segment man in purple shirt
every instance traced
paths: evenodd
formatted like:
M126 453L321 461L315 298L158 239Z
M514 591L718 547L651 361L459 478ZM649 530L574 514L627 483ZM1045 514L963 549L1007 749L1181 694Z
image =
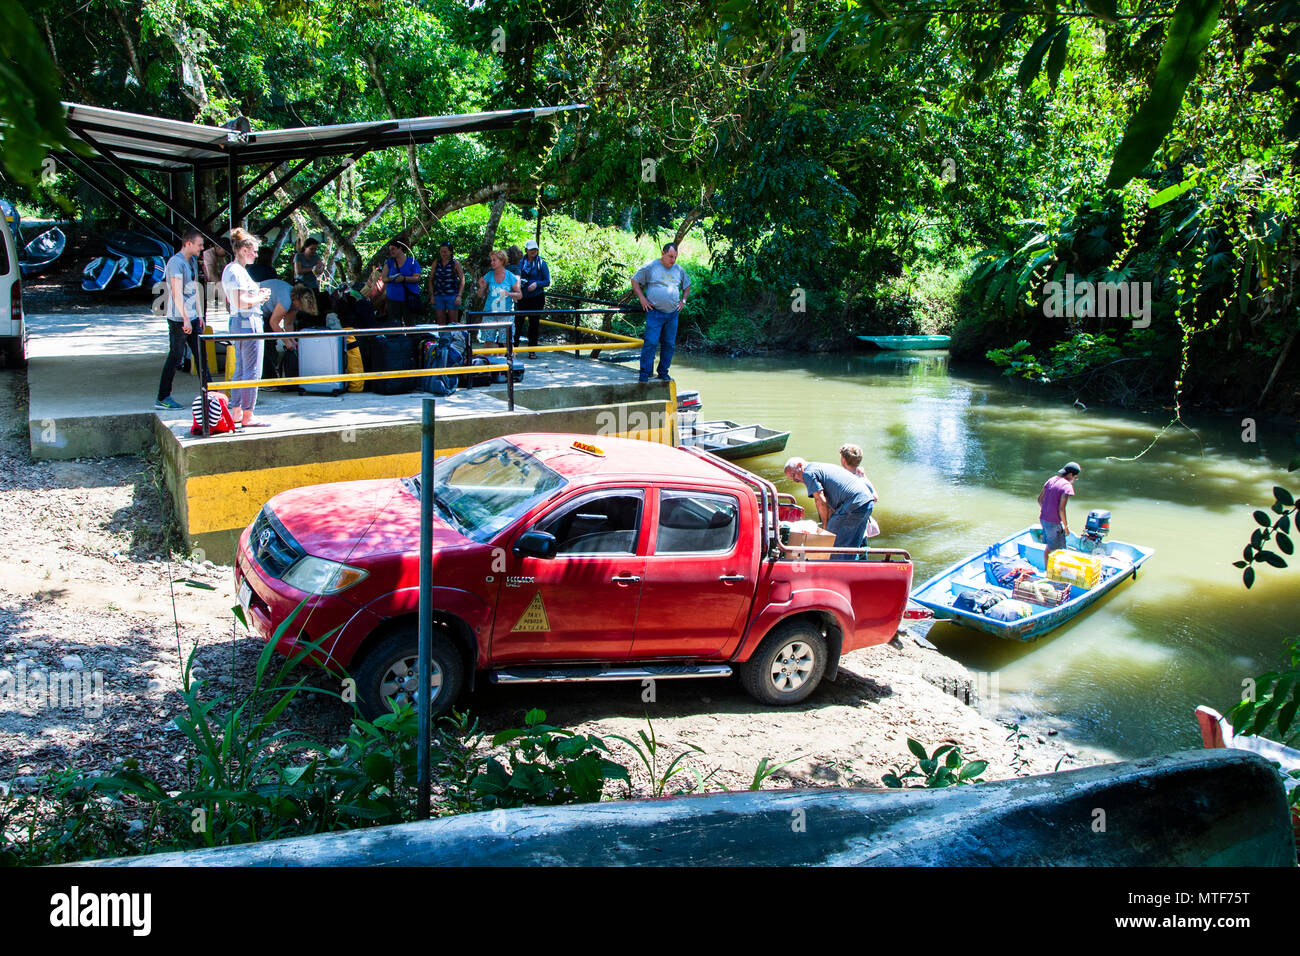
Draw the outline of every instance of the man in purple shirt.
M1040 506L1040 518L1045 546L1045 561L1054 550L1065 548L1069 531L1066 513L1067 498L1074 495L1074 483L1081 471L1080 466L1074 462L1068 462L1057 474L1046 481L1037 499Z

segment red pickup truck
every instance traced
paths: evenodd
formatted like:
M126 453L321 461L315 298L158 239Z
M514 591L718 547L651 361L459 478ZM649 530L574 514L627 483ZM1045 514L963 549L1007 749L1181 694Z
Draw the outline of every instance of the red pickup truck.
M486 441L437 462L433 502L433 712L444 714L478 674L500 683L726 676L738 670L749 693L767 704L793 704L806 698L825 676L833 680L841 653L890 640L898 629L911 588L912 566L907 552L887 549L792 550L781 542L778 519L793 497L779 494L771 483L707 453L635 440L559 434L520 434ZM313 663L353 676L362 713L372 718L395 701L414 698L417 641L420 509L419 478L336 483L295 489L273 497L241 536L235 571L237 593L248 622L266 641L292 615L276 649L288 656L317 641Z

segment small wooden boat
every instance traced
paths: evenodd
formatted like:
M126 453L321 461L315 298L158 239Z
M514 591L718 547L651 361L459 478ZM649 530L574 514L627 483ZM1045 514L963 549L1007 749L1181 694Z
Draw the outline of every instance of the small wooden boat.
M116 256L105 256L96 258L86 265L83 271L82 289L91 292L99 292L107 290L120 270L126 267L127 260Z
M739 460L781 452L785 447L791 432L771 429L756 424L741 425L729 420L697 422L692 428L684 429L681 441L683 445L700 448L727 460Z
M878 335L874 336L858 335L857 339L887 350L927 350L948 349L952 337L945 335Z
M937 620L946 620L1011 640L1032 641L1063 624L1105 596L1126 578L1136 578L1138 570L1155 550L1116 541L1098 542L1089 553L1102 559L1102 577L1091 589L1071 583L1068 596L1062 603L1052 607L1031 605L1035 610L1027 617L1011 621L996 620L975 611L954 607L954 602L963 594L984 591L1011 598L1013 589L990 584L985 561L1021 558L1031 564L1041 574L1045 573L1045 551L1041 527L1035 524L949 567L912 592L912 599L931 610ZM1067 550L1082 552L1078 535L1070 534L1067 540Z
M55 262L62 254L66 246L66 236L57 226L43 232L24 247L19 257L20 272L24 278L37 275Z

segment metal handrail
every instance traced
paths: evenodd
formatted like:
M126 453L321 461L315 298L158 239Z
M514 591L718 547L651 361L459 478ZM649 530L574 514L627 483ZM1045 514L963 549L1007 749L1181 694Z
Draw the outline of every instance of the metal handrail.
M514 360L513 335L509 334L505 350L506 362L504 366L464 366L447 369L416 369L385 372L342 373L324 376L300 376L291 378L244 380L216 383L207 383L206 349L200 346L197 357L201 391L202 434L205 438L211 435L208 411L208 393L210 389L224 390L339 381L361 381L400 378L418 378L439 375L481 374L503 370L507 372L506 381L508 409L514 412ZM302 331L287 331L255 333L200 333L199 339L211 341L264 340L288 338L343 337L426 334L450 331L471 331L487 328L508 328L513 334L513 319L490 322L355 329L351 328Z

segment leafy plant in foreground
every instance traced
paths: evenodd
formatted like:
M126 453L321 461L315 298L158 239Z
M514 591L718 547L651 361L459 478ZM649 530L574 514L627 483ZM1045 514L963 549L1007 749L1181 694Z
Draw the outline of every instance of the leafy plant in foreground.
M1254 510L1253 517L1258 527L1252 532L1250 541L1243 550L1242 559L1233 563L1234 567L1242 569L1243 583L1248 590L1253 584L1256 574L1254 564L1265 563L1275 568L1284 569L1289 566L1283 555L1291 556L1294 552L1294 544L1291 538L1293 522L1300 523L1300 518L1297 514L1300 509L1292 492L1282 486L1274 486L1273 491L1274 501L1270 510L1278 517L1274 518L1264 510ZM1289 463L1288 472L1300 468L1300 457ZM1275 544L1277 551L1272 551L1265 547L1269 543Z
M987 767L987 760L964 761L959 748L953 744L940 745L932 754L927 754L925 747L919 742L909 737L907 742L909 750L917 759L917 763L900 775L897 768L883 776L882 780L888 788L913 788L903 781L910 779L920 779L924 781L915 787L929 788L940 788L949 786L983 782L979 776Z

